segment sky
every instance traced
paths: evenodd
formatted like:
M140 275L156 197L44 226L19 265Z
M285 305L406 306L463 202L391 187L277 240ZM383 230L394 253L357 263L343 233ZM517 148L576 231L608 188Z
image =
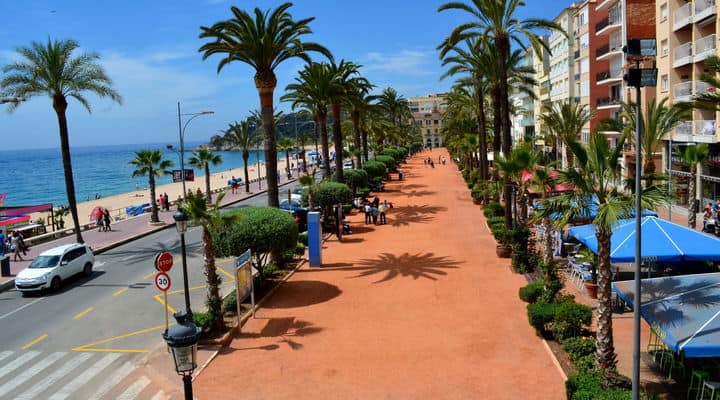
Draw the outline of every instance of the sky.
M76 100L69 100L68 117L71 147L144 143L178 143L177 102L184 114L212 109L214 114L193 119L185 133L185 141L205 141L227 128L228 124L246 117L260 106L253 80L254 72L250 66L237 62L227 66L217 74L218 55L203 61L198 49L205 41L198 38L200 28L231 17L230 5L250 11L256 7L264 10L277 7L282 1L258 0L155 0L151 1L43 0L16 1L0 0L0 15L4 16L0 29L0 67L18 59L16 48L49 39L73 39L79 42L82 51L98 53L103 66L123 100L121 105L91 96L92 113L88 113ZM380 91L390 85L406 98L447 91L452 84L451 78L440 81L443 70L435 48L457 25L470 20L469 14L458 11L435 11L447 1L425 0L298 0L289 10L295 19L316 17L310 24L313 34L305 36L304 40L317 42L328 48L337 60L345 59L362 65L361 72ZM10 114L5 104L0 106L0 149L5 150L59 147L57 121L50 97L38 96L23 103ZM537 17L551 19L572 2L568 0L527 0L517 15L522 18ZM277 101L302 68L303 60L293 58L277 68L276 110L290 111L289 105Z

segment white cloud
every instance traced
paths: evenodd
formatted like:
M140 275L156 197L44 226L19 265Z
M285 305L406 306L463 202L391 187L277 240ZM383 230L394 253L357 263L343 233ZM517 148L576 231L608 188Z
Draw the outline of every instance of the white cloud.
M402 50L394 54L375 52L370 52L359 62L364 65L363 69L367 71L377 71L407 75L424 76L434 74L433 67L430 63L437 57L435 53L430 51L408 50Z

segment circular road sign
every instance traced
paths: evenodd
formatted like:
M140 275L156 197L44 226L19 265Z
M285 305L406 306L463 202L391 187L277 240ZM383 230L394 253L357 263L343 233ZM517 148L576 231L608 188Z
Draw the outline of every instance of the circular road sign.
M163 252L156 255L154 262L155 270L162 272L168 272L172 268L173 262L173 258L171 254L167 252Z
M163 272L160 272L155 275L155 286L161 291L166 291L170 288L171 284L171 280L167 274Z

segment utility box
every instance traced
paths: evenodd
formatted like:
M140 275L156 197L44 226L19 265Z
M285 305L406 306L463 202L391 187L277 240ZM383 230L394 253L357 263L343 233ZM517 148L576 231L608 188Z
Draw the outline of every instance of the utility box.
M4 256L0 256L0 276L6 277L11 275L10 268L10 257L7 255L2 255Z

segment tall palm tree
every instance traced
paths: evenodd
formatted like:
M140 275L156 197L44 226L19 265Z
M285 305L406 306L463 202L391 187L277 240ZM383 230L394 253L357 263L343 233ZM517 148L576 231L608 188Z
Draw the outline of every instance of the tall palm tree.
M641 138L641 149L644 161L643 168L643 174L654 174L656 170L654 159L655 152L662 142L663 137L672 130L683 120L689 117L689 113L687 108L673 104L669 106L666 105L668 98L663 98L659 103L653 97L647 105L647 112L640 112ZM626 126L635 128L637 119L635 103L622 103L623 111L622 116L628 120ZM628 142L634 145L634 135L628 135Z
M543 168L537 168L533 171L533 175L531 183L531 187L537 191L541 192L541 203L547 198L549 193L555 185L554 168L555 162L551 162ZM553 241L552 229L553 229L551 220L546 216L540 219L545 232L542 252L545 263L550 264L554 258L552 245ZM551 270L548 268L546 271L546 285L553 279L550 275Z
M717 74L720 73L720 57L714 55L709 57L704 60L704 65L709 72L705 72L700 76L700 80L710 85L710 89L693 97L693 101L689 104L694 108L707 110L720 111L720 84L720 79L718 79Z
M156 183L155 178L170 174L169 168L173 166L172 161L163 159L161 150L141 150L135 153L135 158L128 162L136 168L132 173L131 178L148 175L148 182L150 190L151 204L151 223L159 223L158 208L156 200Z
M226 193L225 191L219 194L214 203L209 204L203 196L199 196L190 192L181 206L181 207L191 221L203 227L202 240L203 244L204 268L207 281L207 295L206 304L208 307L208 312L212 317L212 330L219 331L223 328L224 324L221 310L222 302L219 292L219 287L221 280L217 273L215 254L212 237L212 233L217 231L223 226L238 219L237 215L233 216L229 216L220 212L220 204Z
M709 153L708 145L704 143L692 146L686 146L682 149L678 147L675 148L679 154L682 161L686 163L690 166L690 173L691 175L688 184L689 209L688 218L688 226L694 230L696 227L696 214L699 210L696 192L697 169L708 159Z
M248 166L248 162L251 149L256 146L259 142L260 137L256 129L255 130L251 129L250 117L244 120L230 124L228 128L224 132L224 140L231 144L240 148L242 154L244 173L244 178L246 193L248 193L250 184Z
M362 166L363 144L362 136L361 120L365 115L369 108L371 103L376 97L367 93L375 86L366 81L353 80L351 87L347 94L346 101L350 109L351 119L353 127L353 141L356 152L356 161L355 165L359 170Z
M68 106L67 97L75 98L87 111L91 113L91 105L85 96L87 92L102 98L106 97L121 104L123 99L112 87L112 81L98 62L100 56L95 53L84 53L74 56L75 51L79 48L78 42L71 40L54 40L48 39L47 43L32 42L30 46L16 48L22 60L3 66L2 71L6 74L0 81L0 96L14 96L27 99L41 95L50 97L58 121L61 151L68 204L72 216L77 243L83 243L78 214L69 143L69 132L66 114ZM20 104L13 102L7 107L10 112Z
M590 109L583 105L571 100L547 104L543 108L543 112L540 116L540 120L552 135L556 138L555 142L567 143L569 141L577 141L581 133L583 128L595 115L595 111Z
M300 158L302 161L302 168L303 172L307 172L306 153L306 147L308 144L310 139L308 135L304 133L298 135L297 140L295 144L299 149Z
M286 163L286 167L288 175L291 175L290 162L289 153L295 148L295 144L293 140L288 137L284 137L277 142L281 151L285 153Z
M384 111L386 115L394 126L400 125L404 119L408 119L412 118L407 99L398 93L395 89L388 87L383 90L377 98L377 104L380 109Z
M358 76L360 66L352 62L342 60L338 63L332 62L329 65L330 72L333 78L331 86L330 99L333 118L333 135L335 151L336 175L337 182L344 182L343 169L343 141L341 125L341 107L354 87L361 85L365 86L369 86L369 82L364 78Z
M574 190L565 194L544 199L542 209L538 211L541 218L548 218L556 212L563 216L555 222L557 227L562 227L575 218L588 216L593 202L597 202L597 213L592 222L596 227L596 235L598 243L598 261L597 276L598 292L596 365L611 369L616 365L616 358L612 330L611 276L610 239L614 225L624 216L633 214L635 207L634 197L619 190L618 184L621 178L620 158L626 138L622 135L614 147L610 146L607 138L601 134L591 135L588 145L583 145L570 137L566 144L576 160L576 167L558 171L558 178L560 182L573 185ZM667 201L664 193L655 186L645 187L641 195L641 209L654 209Z
M259 8L254 9L255 18L245 11L233 6L231 10L233 17L225 21L218 22L209 27L201 26L200 38L214 40L203 45L199 50L203 55L204 60L215 54L224 55L217 67L218 73L228 64L234 61L246 63L255 69L254 81L259 95L265 134L265 148L268 207L279 207L277 172L277 154L274 119L273 96L277 83L275 69L284 61L297 57L311 63L309 52L318 52L332 59L331 53L324 47L316 43L302 41L302 36L313 33L308 25L315 18L307 18L295 22L288 10L293 3L284 3L274 10L264 12Z
M210 165L216 166L222 164L222 156L214 153L212 150L204 149L196 150L189 159L189 164L199 169L204 169L205 175L206 197L207 201L212 201L210 182Z

